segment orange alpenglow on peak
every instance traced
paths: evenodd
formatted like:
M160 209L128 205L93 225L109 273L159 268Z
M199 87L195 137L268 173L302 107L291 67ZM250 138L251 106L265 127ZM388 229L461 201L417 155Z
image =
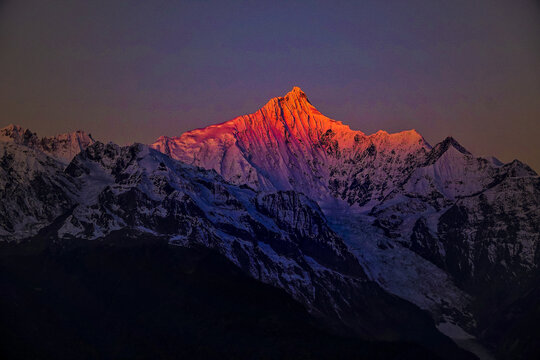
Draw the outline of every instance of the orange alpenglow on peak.
M350 131L349 127L344 125L340 122L331 119L325 116L321 113L312 105L307 96L300 88L295 86L292 90L282 97L276 97L269 100L263 107L253 114L243 116L231 121L237 120L240 127L244 126L249 127L263 123L267 126L281 128L286 125L288 131L292 132L296 135L305 136L310 136L306 133L312 130L327 130L333 126L344 126Z
M266 104L262 109L280 108L284 106L291 109L297 109L307 113L313 113L322 114L311 104L306 95L299 87L295 86L292 90L282 97L275 97L269 100Z
M366 171L374 171L365 175L371 178L385 177L388 173L376 169L398 166L402 163L393 160L424 153L430 146L415 130L392 134L382 131L369 136L360 131L352 130L349 126L325 116L312 105L303 91L296 86L284 96L273 98L257 111L251 114L240 116L226 122L186 132L179 137L162 137L150 146L178 160L216 171L229 181L239 184L246 184L256 189L265 190L289 190L300 189L309 196L315 199L320 199L332 193L329 189L335 182L330 183L329 179L334 176L336 167L341 168L339 174L347 174L350 166L360 159L373 159ZM390 170L391 173L399 174L399 171Z
M296 86L294 86L292 90L285 95L285 98L288 99L292 98L295 99L300 99L305 98L307 101L307 95L302 91L300 87Z

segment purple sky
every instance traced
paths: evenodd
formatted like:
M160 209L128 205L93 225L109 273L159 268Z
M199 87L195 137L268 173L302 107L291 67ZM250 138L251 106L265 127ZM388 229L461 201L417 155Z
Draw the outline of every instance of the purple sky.
M476 155L496 155L505 162L518 157L540 171L540 2L531 0L362 1L153 1L0 0L0 127L14 122L44 135L80 129L91 132L97 139L125 144L135 141L149 143L161 135L178 135L187 130L227 120L256 110L272 97L284 95L295 85L300 86L322 113L367 133L382 129L392 132L415 127L432 145L450 134Z

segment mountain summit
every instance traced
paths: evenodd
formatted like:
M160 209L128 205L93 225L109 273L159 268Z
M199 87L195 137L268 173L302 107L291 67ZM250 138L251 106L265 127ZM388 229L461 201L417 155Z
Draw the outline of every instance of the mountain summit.
M247 184L254 188L264 190L286 190L301 189L305 193L315 199L336 199L331 193L338 191L340 179L333 179L337 175L351 175L340 170L338 174L333 171L336 166L340 167L365 157L372 157L376 152L382 154L375 162L374 167L392 167L394 154L405 157L409 154L424 153L432 147L414 130L393 134L381 131L369 136L360 131L356 131L339 121L334 120L323 115L312 105L307 96L299 87L295 87L283 97L273 98L255 113L241 116L220 124L187 132L179 137L162 137L150 146L176 159L206 168L215 170L231 182L239 184ZM399 169L393 169L384 175L372 173L374 177L403 174ZM365 196L360 202L369 202L371 197ZM356 200L345 199L347 196L339 196L344 200L356 202ZM379 191L377 198L386 195Z
M296 111L301 112L308 114L312 114L323 115L312 105L307 96L299 87L295 86L292 90L282 97L276 97L271 99L261 110L272 111L276 109L281 109L286 108L292 111Z

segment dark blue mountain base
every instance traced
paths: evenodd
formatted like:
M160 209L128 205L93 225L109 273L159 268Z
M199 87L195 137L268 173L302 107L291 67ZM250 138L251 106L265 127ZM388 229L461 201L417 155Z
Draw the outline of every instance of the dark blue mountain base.
M205 248L191 249L168 245L155 239L126 240L121 237L104 242L73 241L58 243L38 239L19 245L1 244L0 261L0 335L2 359L119 359L158 359L213 359L435 359L437 355L415 344L370 342L329 333L299 304L283 291L250 279L224 257ZM457 349L454 355L466 358L466 354Z

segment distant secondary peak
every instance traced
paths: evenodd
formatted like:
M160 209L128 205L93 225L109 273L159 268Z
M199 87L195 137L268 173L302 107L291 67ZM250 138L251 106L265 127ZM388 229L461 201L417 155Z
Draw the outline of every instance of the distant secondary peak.
M62 140L74 138L81 139L89 139L93 141L92 135L82 130L77 130L70 133L66 133L58 134L54 136L39 138L36 133L30 130L31 129L24 128L18 125L11 124L0 129L0 136L10 137L16 140L20 140L24 137L27 138L34 137L38 140L43 142L45 141Z
M443 140L440 145L442 150L445 151L452 146L453 147L460 152L464 154L471 155L471 153L466 149L456 140L453 137L449 136Z
M11 139L16 142L28 141L29 139L33 138L37 139L36 134L32 132L28 129L22 127L18 125L11 124L1 129L0 130L0 136Z
M435 162L444 154L450 149L452 148L461 154L470 156L473 155L453 138L454 137L449 136L439 143L433 148L428 156L426 163L428 164L432 164Z
M92 135L80 130L69 133L65 133L41 138L35 133L30 130L17 125L10 124L6 127L0 129L0 141L5 142L10 142L40 151L50 156L63 163L67 164L79 152L95 142Z

